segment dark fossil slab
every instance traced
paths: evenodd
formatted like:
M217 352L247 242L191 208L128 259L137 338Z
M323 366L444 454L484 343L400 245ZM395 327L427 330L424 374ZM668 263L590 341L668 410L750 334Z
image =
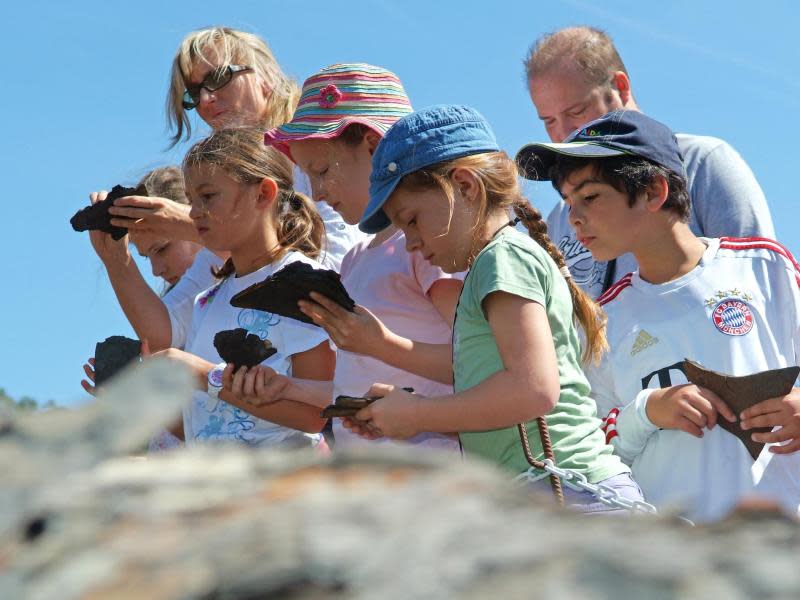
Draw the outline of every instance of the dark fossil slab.
M139 358L141 350L141 342L122 336L112 336L101 342L97 342L95 350L95 385L101 385L110 379L125 367Z
M752 441L751 437L753 433L772 431L769 427L754 428L747 431L742 430L738 416L744 410L764 400L789 394L800 372L800 366L769 370L745 376L730 376L710 370L691 360L684 359L684 368L687 378L691 383L708 389L715 393L733 410L737 417L737 422L731 423L721 417L717 420L718 424L741 440L755 461L765 444Z
M256 335L248 332L243 328L220 331L215 335L213 343L220 357L227 363L231 363L238 367L242 366L251 367L259 364L277 352L277 349L272 346L269 340L262 340Z
M134 189L117 185L112 188L105 200L96 203L80 210L71 218L70 223L75 231L99 230L111 235L114 240L119 240L127 234L127 228L115 226L111 224L112 215L108 211L116 199L127 196L147 196L147 190L143 184Z
M295 319L313 325L312 320L300 311L297 306L298 300L311 300L310 291L318 292L349 311L353 310L355 304L342 284L339 276L335 271L315 268L305 263L295 262L283 268L261 282L253 285L233 296L230 302L233 307L255 309Z

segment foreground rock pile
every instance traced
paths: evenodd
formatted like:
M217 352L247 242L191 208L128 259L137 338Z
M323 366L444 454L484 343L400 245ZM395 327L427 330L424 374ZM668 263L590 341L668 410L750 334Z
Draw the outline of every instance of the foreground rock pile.
M693 528L669 519L580 517L550 509L546 499L528 497L497 473L477 464L447 462L421 456L380 452L323 460L312 454L255 452L233 447L199 448L143 459L128 456L158 424L165 423L189 391L189 376L156 361L119 380L103 400L77 411L0 418L0 466L5 480L0 492L0 598L167 599L360 598L403 599L426 598L648 598L800 598L800 526L771 513L742 515L712 528Z

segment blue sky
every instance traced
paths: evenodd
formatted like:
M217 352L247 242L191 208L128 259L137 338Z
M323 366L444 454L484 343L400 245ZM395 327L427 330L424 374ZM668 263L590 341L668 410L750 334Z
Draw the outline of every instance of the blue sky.
M800 167L795 120L800 113L800 57L798 9L789 1L754 4L738 0L651 2L624 0L592 3L574 0L433 1L395 0L203 2L25 2L5 6L0 49L6 60L1 108L6 120L2 150L4 218L0 238L6 262L0 319L0 384L9 394L69 404L85 397L79 385L81 366L98 341L115 334L132 335L87 236L72 232L67 219L86 202L89 191L134 182L150 168L180 161L186 145L167 151L164 105L171 59L182 37L191 30L216 23L253 31L267 39L284 69L300 81L323 66L337 62L364 61L390 68L401 77L416 108L439 103L464 103L478 108L492 123L502 146L512 154L524 143L546 138L525 90L521 62L530 44L542 33L577 23L598 26L610 32L629 70L640 108L678 131L723 137L741 152L764 188L776 225L778 238L796 254L800 252L794 207L797 195L792 177ZM529 189L532 202L548 213L556 198L546 184Z

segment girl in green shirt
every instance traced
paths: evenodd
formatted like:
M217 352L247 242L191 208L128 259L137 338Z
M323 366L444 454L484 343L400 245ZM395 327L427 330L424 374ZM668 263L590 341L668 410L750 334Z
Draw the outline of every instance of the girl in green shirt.
M535 419L546 415L556 466L580 472L591 483L608 485L630 501L643 499L627 468L605 442L588 383L580 367L580 340L573 320L578 319L586 334L585 360L596 360L605 349L604 320L598 308L570 279L563 258L547 236L545 223L520 192L515 164L501 151L485 119L471 108L445 105L428 108L402 118L387 133L374 153L369 202L360 222L361 229L372 234L393 223L405 233L408 251L418 251L429 261L449 273L469 270L458 305L452 346L418 347L445 370L453 369L455 394L438 397L424 397L376 383L369 394L382 397L344 424L365 437L407 438L422 432L457 432L467 453L487 459L517 476L529 470L516 425L524 423L534 459L545 458ZM590 493L565 486L566 502L588 512L610 510ZM508 218L511 210L528 229L530 237L517 232Z

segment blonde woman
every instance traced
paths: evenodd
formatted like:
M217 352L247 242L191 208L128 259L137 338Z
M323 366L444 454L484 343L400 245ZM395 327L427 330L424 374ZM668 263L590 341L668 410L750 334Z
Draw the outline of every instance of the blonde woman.
M283 72L266 42L254 34L223 27L213 27L191 32L182 41L173 60L166 108L168 124L173 131L171 146L190 138L192 132L191 111L196 110L200 118L215 131L224 128L245 126L269 129L290 121L299 99L299 86ZM121 225L134 230L169 230L169 237L196 240L196 234L188 217L188 211L176 212L174 206L164 207L160 199L129 197L118 201L111 213L138 220L132 224L121 221ZM337 270L345 253L364 237L356 227L348 225L324 201L316 204L326 228L326 242L320 262ZM310 186L306 177L298 170L294 176L297 191L310 195Z

